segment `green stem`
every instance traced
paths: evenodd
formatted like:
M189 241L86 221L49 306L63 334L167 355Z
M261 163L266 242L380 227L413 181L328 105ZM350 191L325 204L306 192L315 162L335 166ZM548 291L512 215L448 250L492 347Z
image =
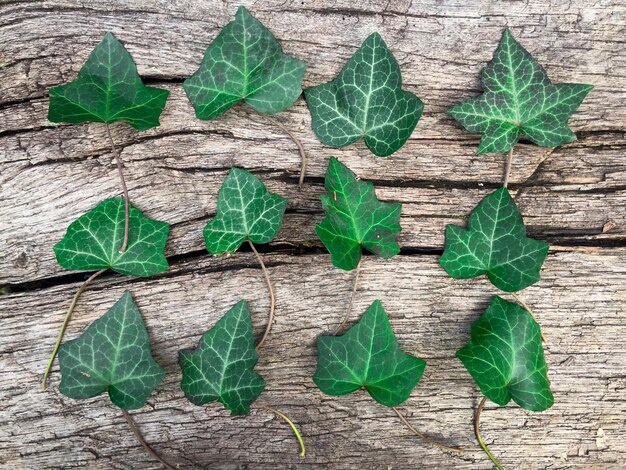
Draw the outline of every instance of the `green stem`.
M166 469L171 470L177 470L173 466L166 462L146 441L143 435L130 415L125 409L121 409L123 415L126 421L133 432L136 438L142 446L146 451L163 465Z
M285 126L278 120L268 115L263 114L263 116L286 133L296 145L298 149L301 156L301 167L299 179L299 186L302 187L304 182L305 175L308 161L306 153L302 144L298 138Z
M480 430L480 417L487 399L486 395L481 401L475 413L474 428L477 439L481 447L498 470L504 470L502 466L492 453L491 453L483 439Z
M503 187L507 188L511 171L513 153L513 149L512 147L507 156L505 164L505 168L503 180Z
M42 384L42 391L46 391L46 382L61 344L67 327L72 317L72 314L79 298L82 293L91 282L107 270L108 269L103 269L98 271L89 277L79 288L74 296L66 314L64 321L62 325L56 342L43 375Z
M353 287L349 304L343 319L339 326L336 329L333 334L333 336L337 335L341 330L349 318L351 313L356 293L358 285L359 276L363 259L362 256L357 265L354 280Z
M275 303L275 296L269 273L264 263L262 258L251 240L247 240L250 246L255 254L258 261L261 267L266 280L270 298L270 309L268 323L266 327L265 331L261 339L256 347L257 350L260 349L268 336L271 330L274 321Z
M292 430L300 446L301 451L300 454L301 457L305 457L306 453L305 445L303 440L297 428L294 423L290 420L288 416L272 407L268 405L264 404L256 404L260 408L265 409L273 413L284 420L284 421L288 423Z
M122 244L119 250L120 254L126 251L128 245L129 233L129 196L123 172L123 166L121 156L114 143L109 124L105 122L105 125L111 146L115 158L123 192L125 208L124 231L124 235Z
M393 411L397 414L400 419L410 431L411 431L419 438L423 441L427 443L437 447L445 451L448 451L456 453L462 453L464 449L457 447L451 447L431 438L420 432L416 429L396 407L391 407Z

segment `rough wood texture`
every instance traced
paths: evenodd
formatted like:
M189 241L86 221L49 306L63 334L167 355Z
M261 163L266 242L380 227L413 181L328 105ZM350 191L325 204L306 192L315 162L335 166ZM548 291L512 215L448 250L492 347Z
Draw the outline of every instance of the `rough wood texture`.
M68 336L74 337L130 288L150 329L156 359L165 367L168 376L136 417L150 442L183 469L212 464L218 467L246 466L268 468L330 465L335 468L465 468L490 468L472 436L472 411L479 394L454 353L469 337L469 327L497 291L484 280L455 281L447 277L433 255L400 256L388 261L366 257L352 321L376 298L383 300L402 347L428 361L425 377L402 407L419 430L469 448L462 458L449 456L421 443L407 431L391 411L373 402L365 392L343 397L322 396L311 380L315 365L315 337L333 330L341 320L350 294L353 274L333 269L326 255L275 255L268 258L277 296L277 318L257 368L269 385L259 400L282 409L298 423L309 447L306 460L300 459L291 431L263 410L256 410L248 417L230 418L220 406L195 407L182 397L176 350L190 346L239 298L249 299L258 335L265 324L269 304L262 276L251 252L220 260L203 255L176 264L168 274L154 280L132 281L113 275L103 278L84 294ZM590 253L572 251L550 254L541 282L525 291L522 296L534 307L548 339L546 358L557 403L545 413L528 413L512 405L499 409L490 404L482 419L485 435L506 468L609 468L626 461L626 444L622 437L626 410L623 335L626 318L626 295L617 288L626 273L626 249L595 249ZM104 396L79 403L57 393L59 374L55 366L48 394L39 392L40 376L61 318L77 282L0 298L3 341L0 386L5 423L0 434L0 451L8 468L88 465L100 468L153 468L126 428L122 418Z
M115 275L103 276L83 296L68 335L74 337L130 288L149 326L157 358L169 375L136 418L150 442L180 468L285 468L490 468L474 440L470 420L479 395L468 374L453 356L495 291L484 280L453 281L436 264L447 223L463 223L470 208L501 181L503 155L474 156L478 139L462 131L445 113L447 107L479 92L479 69L489 60L505 24L544 66L554 81L592 83L596 87L570 122L580 140L554 150L523 144L516 146L511 186L532 235L553 244L541 282L522 294L535 309L549 342L545 349L557 404L545 413L527 413L514 406L486 409L482 424L489 443L507 468L619 468L626 465L625 423L626 247L626 53L626 5L620 0L483 2L462 0L413 2L404 1L243 2L278 36L287 52L307 62L306 87L331 80L369 32L380 31L399 60L406 86L426 101L425 113L407 146L389 159L374 158L361 143L339 150L324 148L313 135L304 101L277 117L300 137L310 156L307 184L301 191L296 184L300 158L292 142L262 116L240 106L212 123L196 120L179 84L198 67L204 48L233 14L238 3L203 1L0 1L0 283L7 293L0 297L0 411L0 465L4 468L156 468L132 437L120 414L103 398L78 403L59 394L56 368L48 394L39 393L38 382L66 306L83 277L57 267L51 249L72 220L120 190L113 159L102 125L57 126L46 121L47 88L72 79L104 32L112 31L127 45L147 82L172 90L160 127L141 134L122 124L113 125L114 138L122 151L131 198L148 215L173 224L168 250L173 269L155 279L138 281ZM349 296L353 274L332 269L312 229L322 216L319 200L328 156L337 155L361 177L375 181L380 198L403 202L402 255L389 261L366 257L353 319L376 297L384 302L403 347L429 361L425 377L402 408L419 430L469 448L461 458L444 454L412 437L393 413L361 394L338 398L323 396L310 381L315 365L314 338L339 323ZM265 324L268 302L263 279L250 252L225 259L205 257L200 230L215 210L217 189L232 164L250 169L290 202L280 237L263 251L277 288L277 320L258 367L269 385L261 399L288 413L300 426L309 448L307 458L299 459L290 430L262 409L244 418L231 418L217 406L196 408L181 397L176 350L193 344L239 297L250 300L258 333Z

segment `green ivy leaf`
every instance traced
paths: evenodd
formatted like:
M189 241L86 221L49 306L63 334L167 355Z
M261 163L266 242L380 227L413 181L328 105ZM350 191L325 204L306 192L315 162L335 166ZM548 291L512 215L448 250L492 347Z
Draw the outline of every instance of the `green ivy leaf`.
M449 114L460 122L470 132L483 134L478 150L478 154L508 152L523 135L541 147L554 147L576 140L576 136L568 127L567 122L594 86L581 84L552 84L543 68L514 38L507 27L503 33L501 40L492 60L482 71L483 95L470 99L450 109Z
M124 198L112 198L106 200L76 220L69 226L63 239L54 246L57 262L66 269L81 270L97 270L109 268L119 273L134 276L146 277L154 275L167 269L168 263L164 255L164 251L169 229L169 224L145 217L140 210L131 206L129 214L129 239L127 249L122 253L118 252L124 237Z
M80 71L77 79L67 84L49 89L50 99L48 119L53 122L66 122L70 123L97 122L110 123L123 120L138 130L145 130L159 125L159 117L165 105L169 91L145 86L138 74L136 66L130 54L118 40L111 33L107 33L92 53Z
M265 387L265 380L253 370L258 361L258 355L255 349L251 317L246 301L241 300L233 307L209 330L204 334L196 348L179 351L179 361L183 375L181 387L187 398L197 406L216 401L221 403L235 415L249 414L249 405L261 394Z
M134 409L142 407L149 396L164 377L164 371L151 355L148 333L139 311L132 298L127 290L108 312L100 318L94 321L80 337L61 345L59 352L59 360L62 377L60 388L61 393L73 399L85 399L94 397L108 390L111 401L117 406L124 409Z
M495 295L490 305L480 318L473 323L471 330L471 341L458 351L457 355L479 386L482 393L495 403L502 406L508 403L511 399L524 409L535 411L542 411L551 407L554 402L547 373L547 368L542 347L540 327L526 310L517 304L509 302Z
M206 50L201 66L183 85L186 93L194 108L198 118L208 120L216 118L238 103L244 101L259 113L274 114L289 108L302 93L301 85L307 64L283 53L281 46L269 30L248 12L245 7L240 6L233 21L227 24Z
M469 218L468 229L453 225L447 226L445 249L440 261L441 265L451 277L462 279L471 278L486 274L491 282L500 289L509 292L521 290L540 280L540 269L548 253L549 245L545 242L526 237L526 229L521 215L507 189L502 187L483 199L473 211Z
M305 97L312 115L312 126L315 133L322 143L335 147L343 147L364 138L367 146L375 155L385 157L391 155L405 144L419 121L423 110L423 102L416 96L409 92L402 90L402 78L398 63L382 38L377 32L369 36L344 67L336 79L330 82L305 90Z
M232 168L219 191L218 197L217 214L204 228L204 234L207 250L215 256L225 252L234 253L244 241L249 240L257 244L267 243L275 237L280 229L287 202L283 197L268 191L260 180L250 172L237 168Z
M381 202L376 198L373 183L357 180L354 173L335 158L331 157L325 179L326 194L321 197L326 216L316 227L316 232L330 253L332 262L335 267L347 270L355 269L362 255L362 247L375 254L388 258L400 253L400 248L395 239L401 228L399 224L401 204Z
M396 406L405 401L420 380L427 362L403 352L399 346L388 319L387 314L380 301L376 300L366 311L358 322L341 336L320 336L317 341L318 351L318 364L313 380L322 392L333 396L349 394L364 387L376 401L387 406Z

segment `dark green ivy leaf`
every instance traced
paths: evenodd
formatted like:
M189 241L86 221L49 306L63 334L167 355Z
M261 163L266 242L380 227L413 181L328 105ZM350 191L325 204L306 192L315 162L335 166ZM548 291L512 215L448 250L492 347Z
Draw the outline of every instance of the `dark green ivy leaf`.
M119 273L134 276L146 277L154 275L167 269L168 263L164 255L164 251L169 229L169 224L145 217L138 209L131 207L129 214L129 239L127 249L122 253L118 252L124 237L124 198L113 198L106 200L76 220L69 226L63 239L54 246L57 262L66 269L81 270L97 270L109 268Z
M244 101L258 112L269 114L274 114L289 108L302 93L301 85L307 64L283 53L281 46L269 30L248 12L245 7L240 6L236 14L235 20L227 24L206 50L201 66L183 85L188 97L195 109L197 118L208 120L218 117L239 102Z
M85 64L80 71L77 79L67 84L49 89L50 101L48 119L53 122L79 123L84 122L99 122L110 123L118 121L125 121L139 131L159 125L159 117L164 107L169 91L145 86L138 74L136 66L130 54L118 40L111 33L107 33L93 51Z
M402 78L398 63L382 38L378 33L373 33L364 42L344 67L336 79L330 82L305 90L305 97L311 112L313 129L318 138L325 144L335 147L343 147L364 138L367 146L375 155L385 157L391 155L405 144L419 121L423 110L423 103L418 97L409 92L402 90Z
M541 267L548 253L549 245L545 242L526 237L526 229L521 215L507 189L502 187L483 199L470 215L467 229L454 225L447 225L445 250L440 260L441 265L451 277L462 279L471 278L486 274L492 283L498 288L508 292L514 292L525 288L539 280Z
M487 310L483 314L471 327L471 341L457 352L457 356L463 363L479 386L482 393L492 401L502 406L508 403L511 399L524 409L535 411L542 411L551 407L555 401L551 392L542 345L540 327L526 310L517 304L509 302L495 295Z
M249 240L257 244L267 243L275 237L280 229L287 202L283 197L268 191L260 180L250 172L235 167L231 169L218 194L217 215L205 226L204 234L207 250L215 256L226 252L234 253L244 241Z
M366 311L358 322L341 336L320 336L317 341L318 351L318 364L313 380L322 392L333 396L349 394L364 387L376 401L387 406L397 406L406 400L421 378L426 364L423 360L403 352L399 346L381 302L377 299Z
M554 147L576 140L576 136L567 125L568 121L594 86L581 84L552 84L543 68L513 37L509 30L505 29L498 47L491 62L482 70L483 95L470 99L450 109L449 114L459 121L469 132L483 134L477 153L503 153L512 149L522 135L541 147Z
M61 345L59 352L59 360L62 377L60 388L61 393L73 399L88 399L108 390L111 401L117 406L124 409L134 409L142 407L148 397L164 377L164 370L154 360L151 354L148 334L142 318L132 298L130 292L126 291L110 310L102 317L94 321L80 337Z
M381 202L376 198L373 183L357 180L354 173L335 158L331 157L325 179L325 186L327 193L321 196L323 207L327 216L316 227L316 232L330 253L334 267L346 270L355 269L362 255L362 247L375 254L388 258L400 253L400 248L396 241L397 234L402 230L399 224L401 204Z
M259 360L255 348L251 318L246 301L240 301L233 307L209 330L203 335L196 349L180 350L179 361L183 375L181 387L187 398L196 405L201 405L215 401L222 403L234 415L248 414L250 405L261 393L266 385L264 379L253 370Z

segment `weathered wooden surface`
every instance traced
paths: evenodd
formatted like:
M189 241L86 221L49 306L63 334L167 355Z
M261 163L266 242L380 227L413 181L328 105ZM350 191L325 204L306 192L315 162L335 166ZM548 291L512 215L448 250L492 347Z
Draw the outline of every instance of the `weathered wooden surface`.
M307 185L298 189L299 156L290 140L262 117L240 106L212 123L196 120L179 84L199 65L204 48L234 13L237 3L201 1L58 1L44 2L0 1L0 285L8 286L0 301L0 411L0 466L8 468L156 468L132 438L118 412L102 398L80 403L59 395L56 369L49 393L39 394L38 383L63 313L81 278L56 266L51 249L70 222L103 199L119 194L119 185L102 125L57 126L46 121L48 87L73 79L94 45L108 29L125 42L149 83L172 90L160 127L140 134L121 123L112 127L124 159L131 198L148 215L173 224L168 250L173 269L155 279L138 281L115 275L104 277L85 293L69 332L72 338L109 307L125 289L131 289L148 323L157 357L169 374L137 418L149 441L183 469L197 465L224 468L332 467L337 468L490 468L472 437L471 416L479 393L454 355L495 290L483 281L451 281L436 264L446 223L463 223L468 211L502 179L502 155L474 156L478 140L460 129L444 112L447 107L479 91L478 71L491 56L505 23L546 68L552 80L593 83L596 87L570 122L580 140L554 150L522 144L516 147L511 186L532 235L553 244L541 282L522 294L535 307L550 343L545 348L557 404L545 413L527 413L513 406L485 411L483 430L506 468L619 468L626 465L626 447L622 435L626 426L626 293L626 106L626 5L620 0L495 2L463 1L297 2L244 2L281 40L286 51L307 62L306 87L330 80L369 32L380 31L400 61L406 86L426 101L425 113L407 146L389 159L374 158L361 144L338 150L324 148L313 135L304 101L277 117L300 136L310 156ZM322 216L319 201L328 156L336 155L363 178L375 180L380 198L403 202L403 255L386 262L367 256L353 318L377 297L385 303L402 346L430 362L424 378L403 408L420 430L469 448L462 458L446 455L415 440L392 413L363 394L334 398L321 395L310 379L315 366L314 337L332 329L344 314L353 275L332 269L312 229ZM268 304L262 278L249 252L222 261L203 255L201 229L215 209L217 190L231 165L249 168L290 203L280 236L264 252L278 291L277 323L261 357L259 369L269 385L261 400L279 407L299 423L308 445L308 457L299 459L290 430L261 409L244 418L231 418L217 406L197 408L182 399L176 349L190 346L241 296L251 302L257 332L263 328Z
M259 400L279 407L299 423L310 451L304 461L296 453L297 446L289 429L260 409L243 418L230 418L220 406L196 407L185 400L179 387L178 348L193 346L203 332L240 297L249 300L257 333L265 326L268 304L263 278L251 253L241 253L224 260L203 256L176 264L165 278L130 282L120 276L107 276L85 293L69 333L72 338L106 310L127 289L131 290L150 329L156 359L166 368L167 378L136 417L152 443L182 468L192 468L192 462L202 465L267 467L331 465L336 468L484 468L490 467L473 439L471 423L478 392L454 353L469 337L469 327L497 291L484 280L454 281L438 267L436 255L402 256L385 262L370 256L365 259L353 318L377 298L382 299L403 348L429 361L424 377L402 408L420 430L469 448L461 459L422 444L407 431L391 411L373 402L365 392L343 397L323 396L312 383L316 336L334 330L345 310L353 274L333 269L326 255L272 255L270 265L278 299L276 324L262 354L258 369L269 385ZM542 281L524 292L523 297L534 307L548 339L546 358L557 403L544 413L528 413L512 405L500 410L490 405L483 419L486 437L507 468L610 468L626 461L626 443L623 439L626 348L622 340L626 313L626 295L616 288L626 274L626 249L596 249L592 253L560 252L549 255ZM152 467L125 427L122 417L104 397L78 403L57 393L59 376L55 367L48 394L39 392L39 380L58 324L77 282L0 298L3 343L0 385L3 411L10 411L0 435L0 450L8 467L41 468L56 463L65 466L88 465L100 468L147 468Z

